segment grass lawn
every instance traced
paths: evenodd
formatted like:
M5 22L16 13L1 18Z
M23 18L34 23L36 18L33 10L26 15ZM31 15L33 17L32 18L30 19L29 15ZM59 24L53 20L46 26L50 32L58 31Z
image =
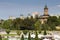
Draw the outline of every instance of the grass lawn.
M17 36L17 34L0 34L2 36Z
M6 38L2 38L2 40L9 40Z

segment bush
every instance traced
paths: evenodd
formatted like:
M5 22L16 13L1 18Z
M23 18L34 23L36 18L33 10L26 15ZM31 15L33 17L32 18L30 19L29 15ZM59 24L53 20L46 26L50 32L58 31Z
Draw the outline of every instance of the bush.
M2 40L1 34L0 36L0 40Z

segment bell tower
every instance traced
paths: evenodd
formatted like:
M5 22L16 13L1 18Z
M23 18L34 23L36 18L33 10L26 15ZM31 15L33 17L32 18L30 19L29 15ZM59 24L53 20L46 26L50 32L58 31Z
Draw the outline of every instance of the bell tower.
M47 5L45 5L44 10L44 15L47 16L48 16L48 9Z

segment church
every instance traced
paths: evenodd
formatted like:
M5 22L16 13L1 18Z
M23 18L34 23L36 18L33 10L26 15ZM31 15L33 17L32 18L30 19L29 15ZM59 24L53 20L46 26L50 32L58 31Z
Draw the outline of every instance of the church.
M46 22L48 17L50 16L48 13L48 9L47 5L45 5L44 10L44 14L41 16L40 17L41 24L45 24L43 23Z

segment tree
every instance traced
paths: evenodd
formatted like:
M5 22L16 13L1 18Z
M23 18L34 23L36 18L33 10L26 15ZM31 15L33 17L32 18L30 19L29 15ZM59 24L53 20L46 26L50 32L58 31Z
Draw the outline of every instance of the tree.
M47 35L47 33L45 29L44 31L44 35Z
M59 25L58 18L55 16L50 16L47 21L47 23L51 30L56 30L56 27L55 26Z
M4 27L3 26L3 24L4 20L2 20L4 19L0 20L0 28Z
M39 40L37 30L36 33L35 40Z
M0 36L0 40L2 40L1 34Z
M6 33L9 34L10 33L10 29L6 29ZM7 37L8 39L8 36Z
M21 36L19 35L21 34L20 30L17 30L16 34L17 32L17 35Z
M6 33L9 34L10 33L10 29L6 29Z
M47 21L48 24L54 23L54 25L56 21L57 23L57 17L53 16L50 16Z
M41 30L40 24L42 23L38 20L38 21L35 22L34 27L35 25L35 30Z
M16 32L18 36L18 38L16 39L20 38L20 34L21 34L20 30L17 30Z
M60 17L59 15L58 22L58 27L60 24Z
M34 30L35 27L33 27L34 23L38 20L37 19L29 18L31 19L27 18L26 18L23 20L19 18L17 18L13 21L13 25L16 30Z
M12 20L8 19L9 20L5 20L3 23L3 26L1 26L5 29L10 29L10 25L12 25ZM12 28L12 27L11 26L11 28Z
M44 30L51 30L51 28L47 23L43 23L45 24L42 24L41 29Z
M56 30L56 28L55 24L52 23L51 27L50 25L51 29L52 30Z
M30 19L26 18L25 20L24 18L23 25L21 25L24 29L25 30L33 30L34 29L33 24L34 26L35 20L34 19Z
M24 40L24 36L22 34L21 40Z
M30 32L29 31L28 40L31 40Z
M19 18L17 18L13 21L13 25L15 29L16 30L20 30L20 26L24 23L21 21L24 21Z
M28 32L28 30L23 30L23 33L26 35Z

